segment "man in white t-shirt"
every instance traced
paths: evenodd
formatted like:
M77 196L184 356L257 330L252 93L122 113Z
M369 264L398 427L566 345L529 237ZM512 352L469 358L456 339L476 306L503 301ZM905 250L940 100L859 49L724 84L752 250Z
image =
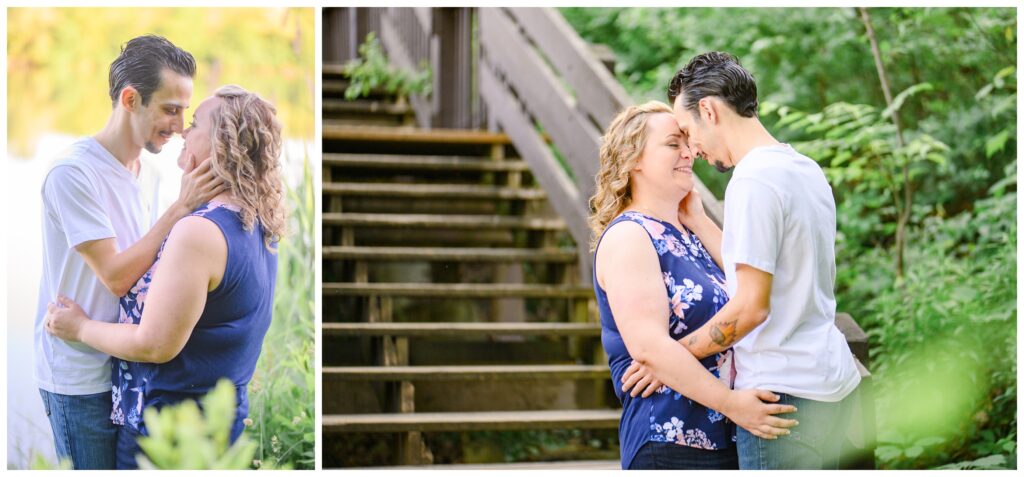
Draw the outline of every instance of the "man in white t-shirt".
M69 297L82 306L91 319L118 322L119 300L151 266L162 242L177 221L221 191L221 181L215 178L207 163L183 175L179 199L153 224L140 190L139 180L141 148L157 154L174 133L180 133L192 93L195 62L192 56L161 37L149 35L131 39L110 66L109 81L112 112L105 127L94 136L80 139L58 157L42 184L43 268L35 326L35 376L52 429L58 458L70 459L75 469L114 469L117 430L109 418L112 410L110 357L79 343L67 343L46 333L43 325L48 303L55 302L59 295Z
M700 358L733 346L737 389L764 388L780 394L779 404L793 404L799 411L789 416L800 423L794 428L763 439L744 429L737 429L737 449L741 469L835 469L853 410L850 396L860 381L854 358L840 330L834 325L836 303L834 298L836 211L831 189L819 165L772 137L757 118L757 93L754 78L728 53L712 52L695 56L672 80L667 92L678 124L693 150L722 172L735 168L726 191L721 253L730 301L704 326L683 339L683 345Z

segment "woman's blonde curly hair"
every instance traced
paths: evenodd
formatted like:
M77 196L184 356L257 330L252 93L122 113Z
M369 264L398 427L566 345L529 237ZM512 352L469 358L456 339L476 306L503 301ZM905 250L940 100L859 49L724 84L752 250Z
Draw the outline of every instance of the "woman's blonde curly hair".
M276 108L258 95L235 85L227 85L215 90L214 97L220 98L220 103L212 113L211 149L212 153L211 166L216 175L227 183L230 191L239 202L241 218L246 231L253 231L257 219L264 228L264 246L273 251L273 246L286 232L286 212L283 201L283 186L279 159L282 148L282 126L276 117Z
M630 186L630 173L635 167L644 150L649 132L648 123L651 116L662 113L672 114L671 107L659 101L651 101L641 105L628 107L622 111L613 119L602 138L599 156L600 160L600 167L595 180L595 192L589 202L591 213L589 224L591 231L591 253L596 250L599 239L609 223L629 206L632 200Z

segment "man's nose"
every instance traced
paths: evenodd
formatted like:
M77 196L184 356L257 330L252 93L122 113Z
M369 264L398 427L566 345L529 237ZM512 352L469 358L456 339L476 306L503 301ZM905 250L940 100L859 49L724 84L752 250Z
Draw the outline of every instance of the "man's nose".
M176 132L184 136L184 118L182 114L178 114L173 120L172 123L172 132Z

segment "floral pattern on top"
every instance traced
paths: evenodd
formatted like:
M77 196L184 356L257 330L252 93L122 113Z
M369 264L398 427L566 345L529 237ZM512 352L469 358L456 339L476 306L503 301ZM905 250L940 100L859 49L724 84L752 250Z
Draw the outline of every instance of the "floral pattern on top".
M627 211L615 219L609 227L620 221L632 221L642 226L649 236L658 255L669 306L668 320L670 336L677 341L702 326L728 302L724 273L705 248L697 236L684 227L680 229L670 224L634 211ZM647 408L649 432L648 441L667 442L710 450L727 448L735 442L735 427L724 415L691 400L667 386L663 386L649 398L626 399L627 394L618 394L625 406L643 406ZM631 361L616 328L606 330L615 322L602 316L602 339L606 346L614 380L621 378L625 369ZM707 370L731 389L735 376L731 349L700 360ZM598 290L600 305L607 297L603 290ZM634 426L641 423L624 423L623 426Z

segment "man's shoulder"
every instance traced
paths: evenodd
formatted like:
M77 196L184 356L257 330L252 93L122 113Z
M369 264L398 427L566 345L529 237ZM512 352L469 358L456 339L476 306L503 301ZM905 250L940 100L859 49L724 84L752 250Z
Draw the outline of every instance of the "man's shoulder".
M733 175L733 179L747 179L765 184L775 189L787 189L798 186L812 176L824 175L821 168L815 161L786 145L781 145L776 147L767 147L752 151L746 159L737 166Z
M95 159L95 154L91 142L94 141L90 138L83 138L75 141L66 147L54 157L48 172L50 173L66 167L65 171L89 171L93 170L97 167L98 163Z

